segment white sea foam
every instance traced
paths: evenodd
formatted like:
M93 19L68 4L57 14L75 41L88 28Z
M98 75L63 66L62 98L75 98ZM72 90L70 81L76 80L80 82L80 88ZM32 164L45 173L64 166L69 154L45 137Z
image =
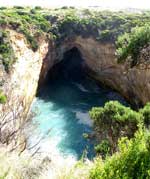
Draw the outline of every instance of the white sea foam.
M60 151L59 151L57 146L59 142L60 142L62 137L61 136L57 137L59 136L51 138L46 138L43 140L31 151L29 152L33 153L38 149L39 149L36 154L37 157L41 159L45 159L43 158L48 157L50 160L51 161L46 174L44 172L44 175L47 175L49 179L53 179L58 178L59 174L61 176L65 169L65 172L67 172L66 170L68 170L69 171L71 167L72 167L76 164L77 160L75 156L71 155L71 154L64 157ZM36 136L31 136L32 140L32 146L36 141L33 142L33 138Z
M58 108L56 104L53 102L47 101L41 100L43 99L36 98L32 107L33 111L37 111L39 113L33 119L30 123L26 130L26 134L28 137L28 149L31 148L30 152L32 153L30 154L38 153L34 155L40 155L41 158L44 158L48 156L51 162L50 163L50 167L48 170L49 175L48 179L55 179L57 175L61 175L65 167L65 171L70 170L73 165L77 162L77 158L78 156L76 152L76 151L71 148L67 148L61 141L65 142L65 140L69 137L68 132L69 131L65 128L69 126L65 124L68 122L67 117L66 109L64 108ZM83 112L76 110L77 111L72 111L75 115L76 113L77 122L85 125L92 126L92 122L90 118L88 113ZM84 91L88 91L82 85L78 84L76 84L80 90ZM37 143L37 145L33 146Z
M79 112L81 111L77 112L76 113L76 118L79 119L78 123L88 125L88 126L92 126L93 124L93 123L89 115L89 113Z

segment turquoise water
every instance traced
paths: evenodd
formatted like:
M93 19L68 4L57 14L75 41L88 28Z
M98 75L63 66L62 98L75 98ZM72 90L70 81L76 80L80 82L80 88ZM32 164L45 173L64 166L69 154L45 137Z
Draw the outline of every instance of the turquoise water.
M33 119L33 123L36 127L36 131L38 131L39 135L43 135L48 140L52 140L56 145L57 150L64 156L72 155L76 158L80 158L85 150L87 154L87 157L91 159L95 154L93 149L94 145L94 140L88 140L83 137L83 133L92 133L92 122L89 117L88 112L93 106L103 106L106 101L113 100L118 100L124 102L124 100L116 93L110 90L97 85L96 82L86 77L85 73L82 73L80 69L74 67L73 69L67 65L68 69L60 68L57 71L57 76L55 73L55 77L49 80L47 84L40 90L35 101L32 106L32 112L35 112L36 114ZM62 67L67 64L63 63Z

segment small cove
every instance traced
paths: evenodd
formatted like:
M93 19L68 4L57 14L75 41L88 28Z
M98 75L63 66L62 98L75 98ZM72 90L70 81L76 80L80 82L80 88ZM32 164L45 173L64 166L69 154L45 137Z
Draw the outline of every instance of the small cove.
M107 101L112 100L118 100L123 103L125 103L124 99L117 93L96 83L96 82L88 77L87 76L83 69L83 60L78 50L75 48L65 54L63 60L59 64L55 65L48 75L48 79L46 84L38 90L37 96L34 101L31 108L31 113L35 114L29 124L32 129L30 132L32 133L32 137L29 137L29 146L35 145L33 144L37 142L39 144L35 147L40 150L44 152L49 152L53 153L57 152L64 157L70 156L76 159L80 159L82 155L86 153L88 159L92 159L95 155L94 148L94 140L89 140L84 138L83 135L85 133L90 133L93 131L92 126L92 122L89 116L88 111L94 106L103 106Z

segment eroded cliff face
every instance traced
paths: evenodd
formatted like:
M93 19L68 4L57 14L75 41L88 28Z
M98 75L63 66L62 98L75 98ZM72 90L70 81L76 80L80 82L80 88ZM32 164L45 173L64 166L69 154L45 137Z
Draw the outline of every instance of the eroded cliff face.
M0 113L1 123L1 131L0 135L1 143L5 143L9 144L11 141L11 145L16 146L15 142L20 142L19 140L15 140L15 134L18 133L19 129L22 125L24 122L31 104L34 97L36 93L38 82L43 60L46 55L48 51L48 42L47 42L43 39L39 42L40 44L38 51L34 52L33 52L27 44L27 43L23 35L19 34L14 31L10 31L10 34L12 46L15 52L16 59L16 63L13 66L9 74L4 72L4 70L1 70L1 79L3 78L5 80L2 88L5 93L7 97L7 103L0 106L1 115ZM12 144L12 139L14 140L14 144Z
M83 55L84 60L85 59L87 66L95 73L91 73L93 77L102 82L121 93L124 97L132 103L137 105L141 104L145 104L146 102L150 101L150 74L149 65L143 64L142 59L140 64L132 68L126 63L124 64L118 64L117 59L118 58L114 55L116 50L114 44L106 43L99 43L92 39L91 38L87 39L83 39L79 37L75 40L75 42Z
M150 73L149 66L145 64L141 59L141 64L138 65L132 68L126 63L124 64L118 64L116 55L115 54L116 49L114 43L101 43L92 38L83 38L79 36L68 40L63 41L60 46L56 48L52 42L49 48L49 52L44 62L40 78L40 82L43 82L46 76L48 71L54 64L59 62L63 58L63 54L67 51L74 47L77 47L81 53L86 65L89 69L89 73L92 77L110 87L118 91L122 95L129 101L134 104L138 106L140 104L144 104L150 100Z
M103 43L96 41L93 37L87 38L82 38L81 36L77 36L73 38L64 40L60 45L56 47L53 39L48 42L44 39L39 40L40 46L37 52L33 52L27 44L24 36L13 31L10 31L11 37L12 46L15 52L16 57L16 61L9 75L1 71L1 78L5 78L5 82L3 86L3 90L5 91L8 98L8 102L4 105L0 105L1 116L1 120L4 120L6 124L1 128L1 143L9 143L11 134L15 133L20 127L24 122L28 112L33 99L36 93L38 85L42 85L47 76L48 72L55 64L60 62L63 58L64 53L74 47L78 48L85 62L89 74L98 81L103 83L108 86L116 90L128 100L133 103L137 105L144 104L150 100L150 71L149 66L145 64L141 59L141 64L138 65L132 68L130 68L128 64L118 64L117 59L115 55L115 45L110 43ZM14 140L15 142L18 140Z

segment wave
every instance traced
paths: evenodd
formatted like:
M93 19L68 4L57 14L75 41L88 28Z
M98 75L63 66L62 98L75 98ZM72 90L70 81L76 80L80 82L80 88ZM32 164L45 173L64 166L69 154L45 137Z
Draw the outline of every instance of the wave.
M33 135L29 137L31 138L27 141L30 142L30 146L28 146L27 150L32 154L36 153L35 154L36 156L40 161L40 159L44 159L49 158L50 160L50 166L48 170L48 178L52 179L54 178L58 178L56 177L58 173L64 171L64 165L66 169L72 167L76 164L77 160L77 158L73 155L70 154L65 157L64 156L59 150L57 146L58 144L61 140L61 135L60 137L46 138L40 141L36 146L31 149L33 150L29 150L30 148L31 147L39 141L39 136L35 136ZM29 141L30 140L32 141Z

